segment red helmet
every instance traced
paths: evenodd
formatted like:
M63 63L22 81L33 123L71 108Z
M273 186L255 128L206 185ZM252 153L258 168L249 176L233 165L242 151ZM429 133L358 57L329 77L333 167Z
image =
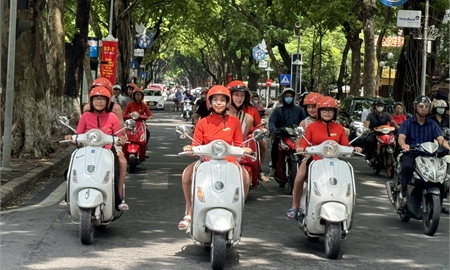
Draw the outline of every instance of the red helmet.
M319 100L323 97L321 94L317 93L309 93L304 99L303 104L306 108L307 105L316 105Z
M109 79L102 77L98 77L100 78L95 79L92 84L91 88L94 88L100 86L105 87L111 94L112 96L112 91L113 85Z
M112 96L110 92L106 87L100 86L95 86L91 91L89 95L89 102L91 111L94 111L93 100L94 97L97 96L102 96L107 98L105 110L108 112L111 104L111 96Z
M139 88L133 83L128 83L126 86L126 88L133 88L133 90L137 88Z
M317 119L321 120L320 113L320 109L327 108L333 108L335 112L334 115L333 120L336 120L338 115L339 109L337 101L333 98L329 96L325 96L318 100L318 101L316 104L316 109Z
M206 96L207 108L211 111L212 109L212 104L211 106L213 94L214 95L217 94L225 95L227 100L226 109L227 107L228 109L231 98L230 91L225 87L221 85L216 85L212 87L208 90L207 97Z
M137 87L133 90L132 97L132 99L136 101L135 98L135 94L137 93L141 93L143 98L144 96L144 91L141 89Z
M236 80L232 81L225 87L229 89L231 96L234 92L239 91L241 91L245 93L244 102L243 101L243 106L247 106L250 105L250 92L245 83L239 80ZM233 106L238 110L242 109L241 108L237 108L233 102L232 101Z

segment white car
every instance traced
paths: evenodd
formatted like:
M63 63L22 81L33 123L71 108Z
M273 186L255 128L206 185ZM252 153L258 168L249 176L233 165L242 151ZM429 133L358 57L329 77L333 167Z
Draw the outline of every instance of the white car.
M144 89L144 99L145 103L150 108L148 109L164 110L165 104L165 99L162 90L153 88L149 88L151 89Z

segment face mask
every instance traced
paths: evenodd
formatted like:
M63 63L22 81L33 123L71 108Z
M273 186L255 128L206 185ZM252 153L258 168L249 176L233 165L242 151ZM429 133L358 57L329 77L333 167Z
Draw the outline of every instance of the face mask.
M293 101L293 97L285 97L284 100L287 104L291 104Z
M382 112L384 108L385 107L380 106L377 106L376 108L377 112Z
M253 100L254 105L255 104L258 104L259 102L259 100Z
M436 108L436 111L437 113L442 115L445 111L445 108Z
M206 95L201 95L201 98L204 99L206 98Z

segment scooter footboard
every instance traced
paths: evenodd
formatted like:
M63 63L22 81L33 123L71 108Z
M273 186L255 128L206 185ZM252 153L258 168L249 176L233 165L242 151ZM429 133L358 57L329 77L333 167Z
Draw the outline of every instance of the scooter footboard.
M206 215L206 219L205 224L208 229L212 231L219 232L226 232L234 228L236 225L233 215L233 213L225 209L213 209L209 211L208 211Z
M79 191L78 194L77 206L83 208L93 208L103 203L104 201L103 194L99 191L95 189L88 188Z
M335 222L339 222L343 221L347 219L346 208L345 204L334 202L327 202L321 206L320 213L320 218L328 221Z

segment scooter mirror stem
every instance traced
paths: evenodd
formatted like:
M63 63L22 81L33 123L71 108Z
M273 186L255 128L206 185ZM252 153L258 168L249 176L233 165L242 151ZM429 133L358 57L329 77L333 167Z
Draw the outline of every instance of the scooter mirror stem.
M60 120L60 121L63 125L67 127L71 130L76 134L76 130L67 124Z

